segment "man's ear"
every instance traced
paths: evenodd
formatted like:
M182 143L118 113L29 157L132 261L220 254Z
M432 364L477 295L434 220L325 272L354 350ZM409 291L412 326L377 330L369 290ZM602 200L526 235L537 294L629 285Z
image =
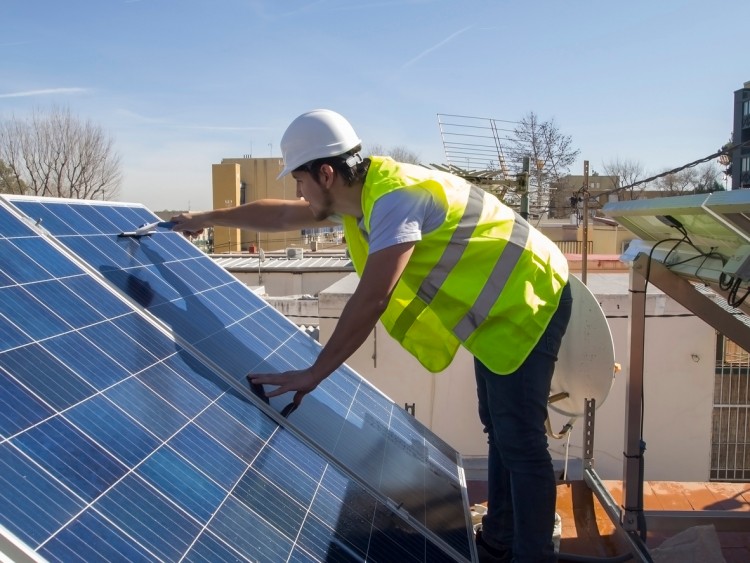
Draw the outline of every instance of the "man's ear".
M335 179L336 173L335 169L328 163L323 163L319 169L318 176L322 183L327 186L330 187Z

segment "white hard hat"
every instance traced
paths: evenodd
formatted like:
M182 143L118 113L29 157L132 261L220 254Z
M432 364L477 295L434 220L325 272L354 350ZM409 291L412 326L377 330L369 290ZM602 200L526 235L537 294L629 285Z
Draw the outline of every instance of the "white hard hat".
M277 178L279 179L308 162L318 159L341 155L362 143L350 123L341 115L333 111L325 109L317 109L305 113L296 118L288 127L282 137L280 145L285 166Z

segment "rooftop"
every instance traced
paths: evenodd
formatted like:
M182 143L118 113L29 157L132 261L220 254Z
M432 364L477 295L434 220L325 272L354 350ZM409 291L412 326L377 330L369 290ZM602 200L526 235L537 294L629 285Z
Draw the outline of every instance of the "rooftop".
M337 253L321 253L305 251L301 249L290 258L284 253L266 253L262 256L256 253L252 254L216 254L210 255L216 263L230 271L250 271L254 272L259 270L284 272L303 271L309 272L324 271L355 271L352 262L343 252Z
M621 556L632 551L620 527L614 525L610 517L596 496L583 480L558 481L556 511L562 522L560 552L571 555L602 558ZM741 483L647 481L644 485L644 509L674 511L687 520L705 509L728 515L750 512L750 484ZM693 551L703 548L701 563L718 563L720 554L727 563L747 563L750 559L750 529L729 531L716 528L707 531L694 525L683 533L683 538L692 532L700 531L702 536L685 540ZM675 552L669 549L666 541L681 533L676 529L649 530L645 544L659 563L684 563L692 559L686 559L683 551ZM470 505L486 504L486 481L468 481ZM619 504L622 500L622 481L603 481L608 491ZM711 543L714 537L718 540L716 547Z

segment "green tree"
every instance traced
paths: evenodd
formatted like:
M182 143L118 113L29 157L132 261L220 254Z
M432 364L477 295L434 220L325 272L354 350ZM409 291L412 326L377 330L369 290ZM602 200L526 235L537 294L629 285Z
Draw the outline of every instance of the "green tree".
M68 109L53 108L47 112L35 110L29 118L13 117L0 121L0 159L8 170L8 177L16 181L9 184L3 184L3 188L22 189L24 193L38 196L59 197L82 199L113 199L118 193L121 182L120 160L113 147L113 141L101 128L90 121L82 121L72 115Z
M23 181L18 177L14 173L1 159L0 161L0 193L11 194L22 194L26 193L26 187Z

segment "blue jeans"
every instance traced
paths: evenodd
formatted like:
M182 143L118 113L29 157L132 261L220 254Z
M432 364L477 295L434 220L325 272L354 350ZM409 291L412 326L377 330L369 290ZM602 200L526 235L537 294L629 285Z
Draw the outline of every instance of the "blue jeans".
M550 386L558 351L570 318L572 302L570 287L566 284L557 310L539 342L518 370L508 375L496 375L475 358L475 365L480 419L488 436L489 449L488 470L488 511L482 522L482 539L491 546L511 549L515 562L555 562L556 558L552 542L556 497L556 480L548 448L545 424Z

